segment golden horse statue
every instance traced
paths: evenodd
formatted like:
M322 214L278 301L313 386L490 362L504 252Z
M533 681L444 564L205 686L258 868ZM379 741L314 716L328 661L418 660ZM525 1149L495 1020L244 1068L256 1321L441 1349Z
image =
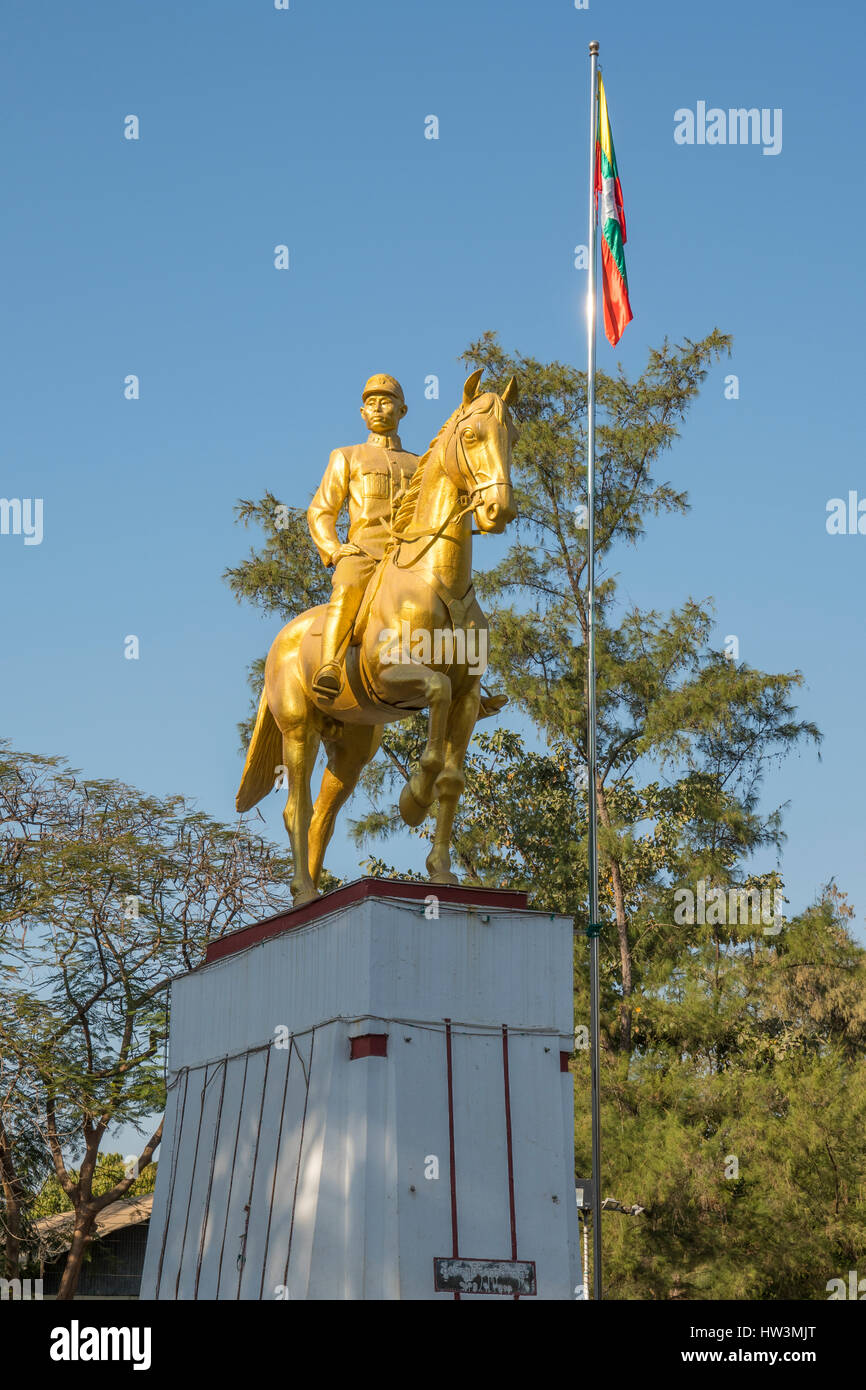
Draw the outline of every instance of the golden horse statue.
M334 698L317 697L311 686L320 662L325 605L308 610L284 626L271 647L266 663L264 687L236 801L238 812L248 811L274 788L276 774L285 767L289 792L284 817L294 857L292 892L295 907L317 898L324 857L338 812L355 788L362 769L375 755L384 725L428 707L427 745L400 796L399 809L406 824L417 826L437 801L435 834L426 865L432 883L457 883L450 867L450 838L457 803L464 785L463 761L479 712L488 626L471 585L472 519L482 533L501 533L515 514L510 474L511 449L518 430L508 407L518 394L513 377L502 395L480 390L480 370L466 380L462 401L423 455L394 517L392 542L370 583L345 659L340 693ZM309 785L320 745L328 759L315 807Z

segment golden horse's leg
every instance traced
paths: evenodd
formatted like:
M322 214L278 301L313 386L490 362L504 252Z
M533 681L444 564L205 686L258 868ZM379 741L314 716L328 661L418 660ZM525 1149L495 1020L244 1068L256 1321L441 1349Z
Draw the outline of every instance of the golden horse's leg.
M437 816L433 844L425 863L432 883L454 884L458 882L450 867L450 843L456 807L465 784L463 766L468 745L476 723L480 700L480 681L476 680L469 689L453 702L449 711L445 747L445 760L443 768L436 780L434 794L438 801Z
M382 726L356 725L345 725L339 740L324 740L328 760L314 809L309 837L310 874L318 889L326 849L331 839L337 814L356 786L361 770L374 756L382 735Z
M427 742L418 765L401 792L399 807L404 822L411 826L420 825L434 799L434 786L445 760L445 736L451 699L451 683L447 676L420 664L402 663L379 665L377 672L378 691L388 703L408 705L426 705L429 709Z
M288 728L283 727L283 760L288 773L289 792L283 818L291 842L294 864L291 886L294 907L298 907L319 897L309 866L309 835L312 812L310 782L320 742L320 736L313 724L302 719L293 719Z

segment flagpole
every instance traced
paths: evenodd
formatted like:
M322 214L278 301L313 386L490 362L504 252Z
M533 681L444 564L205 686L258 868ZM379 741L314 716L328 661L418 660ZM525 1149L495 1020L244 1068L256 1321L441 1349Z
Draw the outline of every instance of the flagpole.
M589 274L587 309L588 363L587 374L587 489L588 535L587 573L588 583L587 760L589 895L591 1080L592 1192L591 1198L593 1243L593 1298L602 1300L600 1090L599 943L596 765L595 577L595 398L597 298L596 277L597 249L597 222L595 184L596 145L598 124L598 41L589 43L591 99L590 109Z

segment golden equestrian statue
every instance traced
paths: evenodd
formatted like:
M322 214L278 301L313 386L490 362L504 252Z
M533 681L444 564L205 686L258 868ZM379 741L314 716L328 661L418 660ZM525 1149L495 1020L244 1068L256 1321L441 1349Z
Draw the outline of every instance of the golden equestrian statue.
M318 897L318 882L338 811L356 786L360 772L376 753L383 726L424 708L429 709L427 744L399 799L402 820L416 827L437 801L434 841L425 863L432 883L457 883L450 867L450 837L457 803L464 784L463 761L477 719L502 707L501 697L481 697L481 680L486 664L487 625L472 585L471 551L472 521L482 533L501 533L515 514L510 474L511 450L518 432L509 407L518 394L513 377L502 395L480 390L480 369L466 380L462 401L420 459L404 451L395 429L406 410L402 389L392 376L372 376L365 386L361 411L371 432L366 444L335 450L307 515L311 533L323 562L335 566L331 603L304 612L282 628L269 651L261 700L236 801L238 812L248 811L273 789L281 766L287 770L289 789L284 819L293 850L292 900L297 907ZM328 759L317 801L312 803L310 782L318 751L323 743ZM347 542L340 543L335 518L347 500L350 524Z

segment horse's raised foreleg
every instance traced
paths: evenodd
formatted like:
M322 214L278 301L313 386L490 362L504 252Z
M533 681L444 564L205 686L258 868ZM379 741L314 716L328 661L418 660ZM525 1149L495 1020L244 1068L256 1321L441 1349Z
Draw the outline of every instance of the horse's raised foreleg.
M434 799L434 787L445 760L445 738L451 698L451 683L447 676L419 663L382 664L378 672L379 693L388 703L424 705L429 708L427 742L418 764L402 791L399 802L400 813L405 823L411 826L419 825Z
M294 862L291 886L294 907L319 897L310 869L309 858L309 837L312 809L310 783L320 741L319 733L308 717L294 717L288 727L283 726L283 759L288 775L289 792L283 818L290 839Z
M433 844L425 863L432 882L451 884L459 882L451 871L450 844L456 807L465 784L463 766L468 745L476 723L480 699L480 682L475 682L472 688L454 701L449 711L445 744L445 761L434 786L434 796L439 800Z
M314 808L309 838L310 873L316 888L318 888L325 852L332 836L337 814L356 786L361 770L374 756L381 738L382 726L349 725L345 724L340 739L324 741L328 760Z

